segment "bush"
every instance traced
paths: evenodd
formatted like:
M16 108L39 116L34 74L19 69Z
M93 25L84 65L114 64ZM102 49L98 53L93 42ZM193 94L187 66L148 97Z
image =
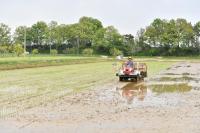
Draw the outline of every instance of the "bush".
M91 56L93 53L93 49L89 48L87 48L83 50L82 53L84 55L86 55Z
M122 55L122 51L120 51L120 50L116 48L112 48L108 51L111 53L109 54L113 56Z
M8 48L7 46L0 46L0 54L5 54L9 53Z
M24 53L24 49L23 49L22 45L18 44L15 44L13 49L14 51L13 52L18 56L22 55Z
M55 56L56 54L57 56L58 51L56 49L52 49L50 52L50 54Z
M76 54L76 48L67 48L61 52L65 53L63 54Z
M33 49L32 54L34 54L34 55L39 53L38 49Z

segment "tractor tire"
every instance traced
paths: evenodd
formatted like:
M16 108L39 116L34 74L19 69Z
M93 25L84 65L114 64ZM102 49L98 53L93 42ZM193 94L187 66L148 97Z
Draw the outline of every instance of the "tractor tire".
M143 75L145 77L147 77L147 72L144 72Z
M123 77L119 77L119 81L123 81L125 79Z
M141 76L144 78L147 77L147 72L141 72Z
M139 75L137 75L136 80L137 83L140 79Z

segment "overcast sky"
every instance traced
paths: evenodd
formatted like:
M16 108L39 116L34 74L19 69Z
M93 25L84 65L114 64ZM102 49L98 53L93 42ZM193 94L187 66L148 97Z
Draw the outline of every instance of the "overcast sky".
M34 23L41 20L47 22L47 23L53 20L57 21L59 24L62 23L69 24L78 22L78 19L83 16L88 16L96 18L100 20L105 26L112 25L116 27L122 34L128 33L135 34L141 27L145 27L151 23L155 18L172 19L180 18L186 18L189 22L195 23L200 20L200 0L0 0L0 23L8 24L11 28L15 28L16 26L23 25L31 26Z

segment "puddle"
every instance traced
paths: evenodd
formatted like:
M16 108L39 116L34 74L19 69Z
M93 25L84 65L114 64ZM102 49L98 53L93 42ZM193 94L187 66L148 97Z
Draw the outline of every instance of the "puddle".
M126 85L122 88L121 89L121 93L122 97L126 99L128 104L130 104L135 100L143 101L147 93L147 87L145 83L143 82L139 83L130 83Z
M166 75L178 75L180 74L170 73L163 73Z
M190 75L190 73L182 73L182 75Z
M163 76L165 77L155 78L151 80L156 81L195 81L196 79L192 77L185 76L179 77L169 77L165 76L167 77Z
M181 98L179 97L181 97L180 93L188 92L192 90L194 88L186 83L177 83L163 84L159 82L154 84L147 84L147 82L142 81L138 83L130 83L126 85L123 88L116 90L120 92L121 96L121 98L125 100L127 104L132 106L135 107L142 107L151 106L155 107L160 106L158 107L165 106L176 106L183 102ZM162 77L163 78L159 79L163 81L172 80L171 77ZM184 80L192 80L192 78L187 77L183 77ZM177 80L180 80L180 78L177 78ZM152 81L147 81L150 82Z
M183 66L175 66L175 68L179 68Z
M117 91L120 91L121 97L129 107L150 107L175 106L180 105L182 102L180 98L177 97L181 96L177 93L180 92L184 92L192 90L190 89L192 88L188 87L183 88L183 90L180 89L180 90L177 88L184 86L184 85L179 84L181 85L171 86L167 85L163 87L163 86L156 85L150 86L145 83L145 82L142 82L138 83L130 83L125 86L119 90ZM172 93L169 93L170 92Z
M182 83L180 84L163 84L149 85L149 89L153 90L151 91L157 93L157 94L164 93L173 93L177 92L175 93L182 92L188 92L192 90L192 86L190 86L186 83Z
M164 75L159 75L159 77L151 79L138 82L131 82L122 87L116 87L116 90L108 90L101 93L104 93L99 95L101 100L105 102L110 102L117 101L117 103L122 103L132 108L133 107L171 107L184 105L186 102L184 98L183 97L184 95L192 90L196 90L199 89L199 77L192 76L190 73L172 74L174 73L164 73Z

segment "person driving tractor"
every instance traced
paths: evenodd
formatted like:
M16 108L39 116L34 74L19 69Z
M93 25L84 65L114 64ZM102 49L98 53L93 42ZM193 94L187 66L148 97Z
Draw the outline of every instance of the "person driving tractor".
M127 66L133 68L134 66L134 64L132 60L132 57L128 57L128 61L126 63Z

